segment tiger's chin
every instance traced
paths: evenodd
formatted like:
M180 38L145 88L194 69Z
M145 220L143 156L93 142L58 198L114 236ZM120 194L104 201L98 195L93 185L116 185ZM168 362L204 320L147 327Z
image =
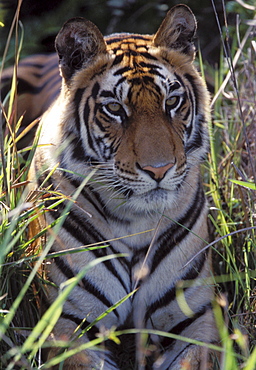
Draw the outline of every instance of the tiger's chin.
M130 211L131 213L144 215L142 216L145 217L145 215L164 214L165 211L172 208L176 202L175 200L177 192L174 190L168 190L160 188L156 188L156 189L148 191L144 193L140 194L136 194L134 193L128 197L126 201L122 204L125 211Z

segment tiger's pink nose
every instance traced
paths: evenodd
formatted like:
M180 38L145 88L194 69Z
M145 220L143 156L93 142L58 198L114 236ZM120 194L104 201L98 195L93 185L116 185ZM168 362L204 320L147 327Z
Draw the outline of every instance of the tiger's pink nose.
M159 181L163 179L167 171L174 166L174 163L169 163L163 166L156 167L148 165L149 166L142 167L142 169L148 173L154 180Z

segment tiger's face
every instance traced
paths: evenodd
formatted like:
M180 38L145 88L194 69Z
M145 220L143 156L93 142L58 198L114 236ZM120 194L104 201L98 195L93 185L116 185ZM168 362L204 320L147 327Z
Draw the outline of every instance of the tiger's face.
M206 121L208 117L208 95L201 78L193 66L194 52L191 40L196 28L194 17L187 7L176 7L169 12L155 36L118 34L103 38L96 26L79 18L66 23L56 39L56 47L60 57L60 65L63 78L62 98L65 102L62 114L61 132L62 140L69 140L69 147L60 155L63 167L82 174L88 173L88 164L99 167L93 187L112 191L112 197L125 199L126 204L138 210L162 210L174 201L180 188L187 182L194 186L190 177L195 172L206 153L208 148Z

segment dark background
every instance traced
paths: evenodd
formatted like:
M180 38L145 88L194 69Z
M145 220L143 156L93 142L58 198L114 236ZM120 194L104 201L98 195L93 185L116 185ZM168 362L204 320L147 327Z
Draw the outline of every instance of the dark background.
M44 53L54 51L54 40L63 23L70 18L77 16L82 16L94 22L104 35L116 32L125 32L146 33L150 34L156 31L168 9L177 4L182 3L189 5L197 18L198 24L198 37L196 41L196 46L202 51L203 60L214 66L219 63L220 37L211 0L173 0L169 1L159 0L74 0L23 0L20 13L20 17L24 30L24 39L22 49L21 56L37 53ZM11 23L17 7L17 0L2 0L0 3L0 21L4 23L5 27L0 27L0 52L2 56L4 48L8 35ZM225 0L225 6L228 11L228 16L229 24L234 26L236 21L236 14L238 4L233 1ZM224 23L223 10L223 4L222 0L214 0L214 1L222 27ZM9 56L10 62L14 46L14 41L12 41ZM246 19L246 10L242 9L241 17ZM21 27L19 32L21 35Z

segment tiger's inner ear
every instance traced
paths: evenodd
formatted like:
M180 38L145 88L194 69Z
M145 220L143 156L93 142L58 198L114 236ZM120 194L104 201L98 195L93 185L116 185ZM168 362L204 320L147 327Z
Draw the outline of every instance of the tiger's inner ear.
M73 18L66 22L56 37L55 46L59 56L59 62L62 74L67 83L76 71L86 66L89 61L99 54L106 52L106 45L103 36L97 27L91 22L83 18Z
M168 11L167 15L163 21L154 37L153 41L155 46L159 47L163 46L169 49L174 49L188 55L193 59L195 49L192 40L195 34L197 26L196 25L196 20L194 15L188 6L184 5L177 5Z

